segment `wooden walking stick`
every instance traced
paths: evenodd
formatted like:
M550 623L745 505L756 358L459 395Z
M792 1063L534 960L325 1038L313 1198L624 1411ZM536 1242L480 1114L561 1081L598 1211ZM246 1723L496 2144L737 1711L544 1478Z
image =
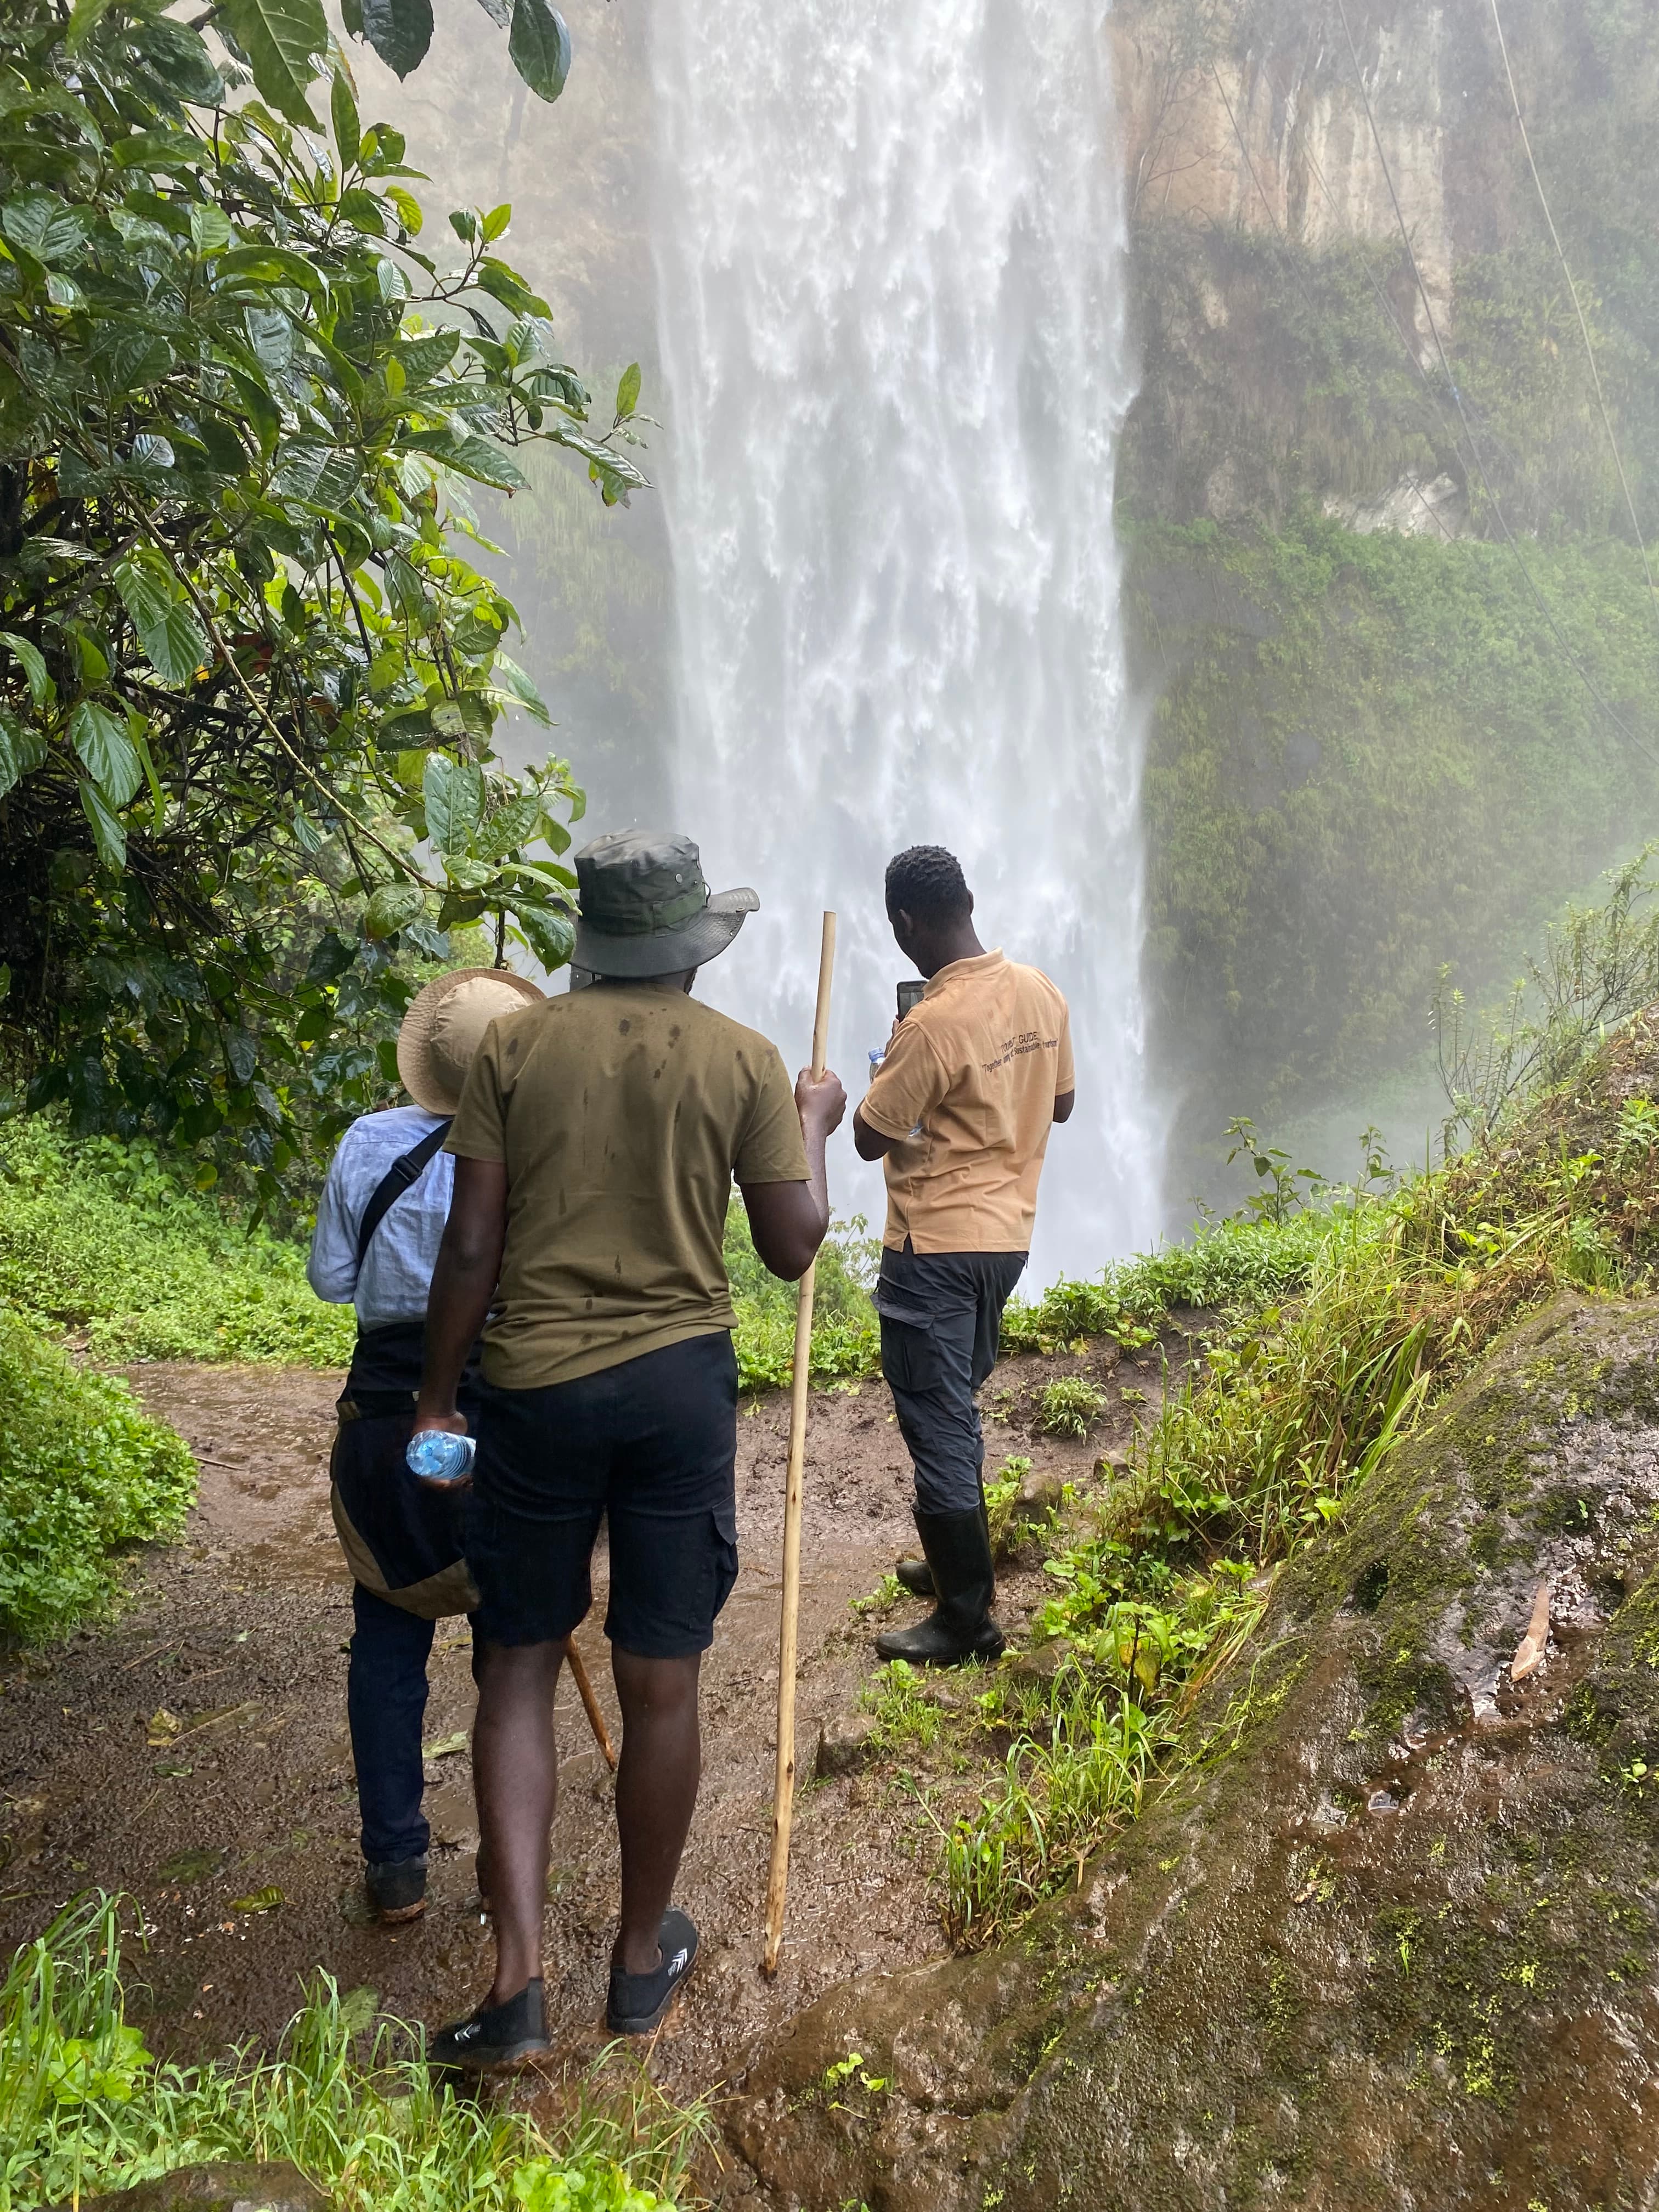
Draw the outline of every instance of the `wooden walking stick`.
M576 1646L574 1635L566 1639L566 1653L572 1677L598 1745L610 1769L614 1772L617 1765L617 1757L609 1737L608 1731L583 1661Z
M801 1279L795 1338L784 1527L774 1821L766 1907L763 1966L767 1976L775 1972L782 1940L795 1775L795 1701L801 1511L816 1262ZM811 1073L818 1080L825 1072L828 1022L837 921L834 912L824 912L812 1047Z

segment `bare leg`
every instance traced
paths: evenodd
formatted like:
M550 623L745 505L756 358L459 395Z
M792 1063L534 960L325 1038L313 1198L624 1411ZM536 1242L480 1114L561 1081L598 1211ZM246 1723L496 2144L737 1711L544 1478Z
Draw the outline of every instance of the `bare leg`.
M698 1689L701 1655L670 1659L644 1657L612 1646L612 1671L623 1713L623 1732L617 1781L617 1812L622 1863L621 1921L612 1962L631 1975L653 1972L660 1963L659 1927L669 1905L697 1796L701 1771Z
M542 1938L550 1826L556 1801L556 1752L552 1718L555 1690L564 1651L562 1641L518 1646L488 1644L479 1647L477 1708L473 1736L473 1766L483 1848L486 1856L497 1954L495 1978L486 2002L492 2006L507 2002L542 1973Z

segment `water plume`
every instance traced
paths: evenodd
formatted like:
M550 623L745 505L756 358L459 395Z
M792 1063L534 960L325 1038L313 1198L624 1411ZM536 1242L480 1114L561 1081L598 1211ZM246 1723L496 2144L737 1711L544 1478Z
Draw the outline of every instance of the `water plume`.
M651 30L660 165L654 226L667 426L659 459L675 578L677 818L701 839L711 881L754 883L764 908L706 988L805 1060L821 908L842 917L832 1059L858 1096L869 1048L885 1040L901 963L882 913L881 872L890 853L915 841L951 846L975 890L981 939L1051 973L1070 998L1080 1069L1078 1117L1051 1142L1033 1276L1095 1267L1157 1231L1158 1142L1147 1096L1141 980L1140 732L1126 690L1112 507L1115 446L1133 390L1124 325L1124 220L1103 15L1074 0L732 1L712 11L662 0ZM874 1170L854 1170L848 1146L837 1163L836 1202L880 1213Z

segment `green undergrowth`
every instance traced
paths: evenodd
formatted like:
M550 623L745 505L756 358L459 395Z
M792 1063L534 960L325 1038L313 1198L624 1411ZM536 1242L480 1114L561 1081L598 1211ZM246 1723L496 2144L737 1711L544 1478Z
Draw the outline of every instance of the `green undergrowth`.
M21 1316L0 1310L0 1638L33 1641L60 1632L79 1618L105 1609L117 1591L120 1554L138 1543L176 1534L194 1494L195 1464L181 1438L143 1415L124 1381L78 1370L52 1340Z
M69 1139L50 1118L35 1115L8 1123L0 1137L0 1304L43 1325L76 1332L92 1360L106 1364L161 1359L269 1362L335 1370L348 1364L356 1332L352 1310L319 1302L306 1282L304 1243L248 1224L231 1205L191 1188L166 1156L149 1143ZM1307 1227L1297 1219L1282 1225L1214 1224L1193 1243L1126 1261L1087 1281L1062 1281L1034 1302L1011 1304L1005 1325L1005 1349L1048 1352L1086 1336L1110 1336L1129 1346L1150 1342L1163 1316L1174 1306L1227 1307L1286 1289L1305 1273L1312 1245ZM817 1261L811 1373L823 1384L878 1373L880 1331L868 1294L878 1250L861 1219L835 1225ZM793 1367L797 1288L769 1275L756 1255L741 1205L734 1201L726 1229L726 1260L733 1286L740 1381L745 1391L787 1387Z
M230 1360L343 1367L349 1359L356 1327L351 1311L316 1300L306 1280L304 1247L262 1229L252 1231L217 1202L192 1190L154 1146L105 1139L70 1141L44 1115L12 1121L0 1137L0 1302L36 1320L81 1332L91 1358L110 1364L152 1359Z
M1305 1279L1322 1235L1316 1218L1297 1212L1279 1222L1231 1220L1201 1224L1192 1240L1109 1265L1091 1279L1063 1279L1031 1300L1012 1299L1004 1314L1001 1351L1050 1354L1091 1339L1109 1339L1132 1351L1152 1345L1169 1313L1182 1307L1224 1311L1285 1294ZM815 1294L812 1376L820 1383L867 1377L880 1372L879 1326L868 1294L879 1251L857 1219L836 1225L819 1257ZM739 1316L736 1340L743 1389L787 1388L793 1371L797 1289L768 1275L753 1249L741 1207L734 1204L727 1225L725 1251Z
M132 1915L119 1899L82 1899L15 1955L0 1991L0 2212L76 2201L206 2160L289 2160L323 2191L337 2212L690 2212L690 2165L709 2130L702 2108L677 2108L619 2054L600 2061L555 2133L484 2097L459 2098L427 2072L421 2028L378 2016L373 1991L341 1992L321 1974L272 2056L240 2051L222 2063L188 2067L155 2060L128 2017L123 1987L123 1929Z
M835 1223L818 1255L816 1267L811 1358L811 1377L823 1384L869 1376L879 1370L879 1326L866 1286L872 1281L879 1248L867 1236L864 1218L856 1216L850 1223ZM770 1274L756 1253L742 1203L734 1197L726 1218L724 1255L732 1289L737 1322L734 1336L741 1389L747 1391L787 1388L793 1376L799 1288Z
M971 1701L949 1705L921 1750L951 1778L972 1753L982 1779L969 1804L954 1779L938 1783L928 1799L942 1832L944 1917L955 1941L969 1947L1006 1933L1040 1899L1079 1877L1089 1856L1134 1816L1150 1778L1210 1752L1190 1724L1200 1691L1245 1651L1282 1562L1340 1520L1349 1502L1439 1395L1467 1373L1505 1325L1561 1284L1642 1297L1659 1288L1659 1007L1628 1021L1549 1091L1501 1117L1482 1144L1438 1169L1394 1187L1328 1195L1302 1219L1309 1260L1299 1285L1237 1309L1212 1340L1204 1364L1169 1393L1130 1450L1128 1466L1074 1510L1043 1566L1048 1588L1026 1649L1010 1653ZM903 1737L906 1711L927 1692L889 1682L878 1693L887 1746Z

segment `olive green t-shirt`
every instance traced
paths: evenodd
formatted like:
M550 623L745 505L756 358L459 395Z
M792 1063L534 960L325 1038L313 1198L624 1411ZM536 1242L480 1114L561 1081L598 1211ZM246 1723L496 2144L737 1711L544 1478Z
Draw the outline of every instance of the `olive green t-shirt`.
M445 1149L466 1158L504 1161L507 1173L506 1242L496 1306L484 1333L483 1374L495 1385L531 1389L570 1379L735 1323L721 1245L732 1182L806 1182L809 1170L793 1092L776 1048L765 1038L678 990L599 983L495 1020L474 1059Z

